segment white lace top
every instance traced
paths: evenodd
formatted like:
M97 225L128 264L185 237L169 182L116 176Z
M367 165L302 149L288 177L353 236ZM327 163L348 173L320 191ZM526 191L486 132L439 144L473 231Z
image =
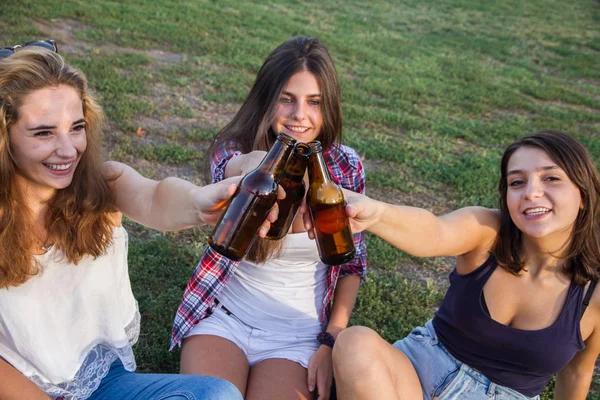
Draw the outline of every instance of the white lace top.
M136 366L131 346L138 340L140 318L129 280L127 261L128 235L123 227L115 227L113 231L113 243L107 250L106 254L96 259L86 257L76 266L63 261L59 252L52 248L45 254L37 257L42 265L42 271L22 285L0 290L0 356L31 380L53 398L61 396L67 399L86 399L97 389L101 380L107 373L112 362L120 358L127 370L134 371Z

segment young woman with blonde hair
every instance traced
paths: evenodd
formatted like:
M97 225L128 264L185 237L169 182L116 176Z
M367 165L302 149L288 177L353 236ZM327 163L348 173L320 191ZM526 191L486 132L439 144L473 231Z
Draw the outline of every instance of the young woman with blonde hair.
M144 178L128 166L115 162L102 162L100 158L102 111L90 94L85 76L62 59L52 41L40 41L0 50L0 118L0 398L5 399L191 399L241 399L239 391L228 382L211 377L133 373L136 367L132 346L139 336L140 317L130 284L127 263L127 234L121 224L122 215L149 227L161 230L174 230L216 222L219 214L218 205L232 195L237 179L201 188L177 178L168 178L159 182Z

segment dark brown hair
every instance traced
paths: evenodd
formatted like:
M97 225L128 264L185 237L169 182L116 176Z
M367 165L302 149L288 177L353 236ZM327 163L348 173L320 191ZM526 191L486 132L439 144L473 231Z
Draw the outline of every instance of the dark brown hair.
M48 50L33 47L21 50L10 56L0 60L0 288L20 285L39 272L39 266L32 253L38 239L33 232L33 216L23 200L19 189L15 183L16 167L10 153L9 128L20 119L19 110L25 98L34 91L45 88L66 85L74 89L80 96L84 113L87 147L74 173L72 183L67 187L58 191L49 202L45 218L45 228L55 247L63 253L67 261L76 263L86 255L97 257L104 253L112 238L112 224L107 212L113 210L113 196L101 171L100 148L100 134L103 117L102 110L89 92L87 80L81 71L67 64L61 56Z
M326 47L317 37L295 37L286 41L271 52L260 69L253 86L241 107L230 123L217 134L210 151L211 158L218 147L225 143L229 142L244 154L257 150L268 151L275 140L277 132L273 132L271 128L274 121L279 99L285 85L293 75L299 72L307 71L313 74L318 82L321 93L320 107L323 118L323 123L318 139L326 150L335 142L341 142L342 132L342 119L341 94L336 69ZM281 242L257 238L245 259L258 263L266 261L268 258L276 256L281 248Z
M599 214L600 176L587 150L580 142L570 135L559 131L545 130L520 138L509 146L505 151L501 161L501 175L499 183L501 222L500 229L494 248L494 255L499 265L514 274L520 273L526 264L522 250L522 234L511 219L507 204L507 193L508 189L507 172L508 161L517 149L524 147L533 147L543 150L566 173L569 178L580 190L583 206L575 220L571 239L566 250L562 256L567 260L565 264L565 272L573 275L574 282L579 285L583 285L590 280L596 281L598 277L596 271L600 266L600 223Z

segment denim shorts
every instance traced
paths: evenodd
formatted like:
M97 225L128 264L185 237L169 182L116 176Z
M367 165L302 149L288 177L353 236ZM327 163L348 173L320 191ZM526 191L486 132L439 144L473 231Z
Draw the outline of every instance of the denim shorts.
M528 397L510 388L493 383L486 376L454 358L438 340L431 319L422 327L417 327L405 338L394 343L394 347L400 350L409 358L415 369L421 383L424 400L430 400L437 396L439 400L539 400L539 396L533 397Z

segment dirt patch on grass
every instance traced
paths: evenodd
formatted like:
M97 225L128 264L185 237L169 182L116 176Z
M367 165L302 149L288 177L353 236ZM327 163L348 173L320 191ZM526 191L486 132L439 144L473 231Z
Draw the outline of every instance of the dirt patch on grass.
M182 54L174 53L156 49L148 50L141 50L127 47L117 46L110 44L91 44L76 38L76 33L87 30L92 30L93 27L72 19L57 19L53 20L36 20L36 27L46 34L57 41L60 53L73 54L84 54L92 52L106 52L112 54L131 53L148 55L153 61L152 64L157 68L181 62L184 58Z
M526 118L531 118L535 116L535 113L530 111L519 109L495 109L490 113L492 117L500 116L501 117L514 117L514 116Z
M582 105L573 104L561 101L549 101L535 100L535 103L539 105L548 106L563 109L575 111L582 111L593 114L597 114L600 113L600 109L594 108L589 107Z
M38 29L43 32L49 37L57 41L57 45L59 46L59 51L63 52L63 50L68 53L75 52L86 48L84 43L75 38L75 32L87 30L93 30L92 26L84 24L79 21L71 19L57 19L53 20L36 20L35 24Z
M577 80L584 83L587 85L600 87L600 80L587 78L581 78Z
M150 89L150 93L146 98L161 117L157 120L161 120L165 117L174 117L173 113L183 112L189 114L179 118L177 123L163 124L166 131L172 131L174 127L180 125L187 126L191 124L207 128L214 128L219 129L226 125L234 116L240 106L239 104L224 104L208 101L204 99L204 93L206 89L200 85L193 85L173 87L163 83L154 83ZM155 117L146 117L152 119Z
M132 119L132 125L137 128L136 132L142 137L132 134L133 144L154 144L161 145L175 143L205 154L214 137L233 117L239 108L238 104L222 104L205 100L203 95L204 89L198 85L174 88L163 83L155 83L150 89L150 94L143 97L152 107L155 111L152 116L140 115Z
M390 128L386 126L382 126L381 124L371 121L367 121L360 125L366 131L371 132L375 132L379 134L395 138L406 138L409 133L408 129L403 128L399 127L395 128Z

